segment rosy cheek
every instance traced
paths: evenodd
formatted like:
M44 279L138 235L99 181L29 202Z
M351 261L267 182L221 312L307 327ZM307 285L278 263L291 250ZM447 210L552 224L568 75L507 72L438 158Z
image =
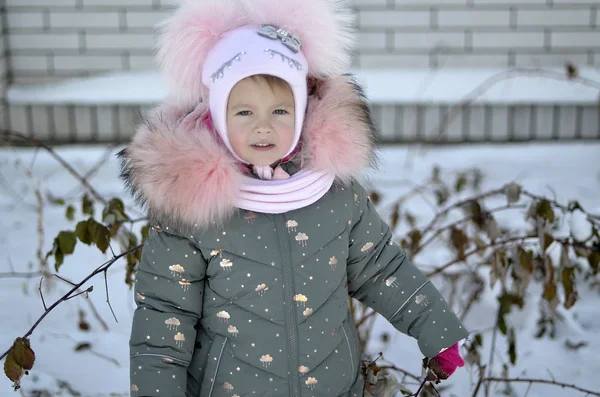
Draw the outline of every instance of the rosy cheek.
M231 146L235 149L241 148L244 145L245 141L245 137L244 132L238 129L234 128L229 130L228 131L228 136Z

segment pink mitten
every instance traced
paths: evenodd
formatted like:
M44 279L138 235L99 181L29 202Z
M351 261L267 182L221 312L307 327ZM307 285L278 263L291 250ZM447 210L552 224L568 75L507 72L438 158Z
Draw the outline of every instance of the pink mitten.
M443 371L449 376L453 374L458 367L463 367L465 363L459 352L458 342L451 347L434 357L438 360L438 361Z

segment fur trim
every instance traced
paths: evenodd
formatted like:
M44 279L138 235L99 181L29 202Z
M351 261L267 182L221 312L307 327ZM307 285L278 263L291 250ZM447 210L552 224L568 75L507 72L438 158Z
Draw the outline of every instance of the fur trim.
M345 183L349 183L351 179L361 173L364 169L375 165L376 160L373 149L376 135L373 118L368 107L366 98L362 89L349 75L328 80L319 90L319 94L323 99L309 101L302 139L302 151L300 155L303 163L307 163L316 169L335 173L337 179Z
M273 24L299 36L302 41L302 50L309 65L308 75L322 79L344 73L351 63L354 40L354 16L346 0L181 0L181 4L174 14L159 25L159 33L157 57L161 69L170 83L170 97L183 105L195 104L207 97L207 89L202 83L202 73L203 65L210 50L227 32L246 25Z
M193 112L176 105L163 105L152 111L138 128L131 144L119 154L121 165L121 176L139 204L147 208L151 220L178 229L205 227L215 222L224 222L235 210L235 198L241 182L242 171L239 164L219 141L215 133L206 128L207 105L200 103ZM334 173L339 182L348 182L374 163L375 157L375 128L361 88L348 76L338 76L324 82L319 95L309 97L308 112L302 139L301 149L297 156L302 162L302 167L313 168Z
M206 107L203 103L197 109L183 118L184 113L178 108L162 106L152 111L138 128L131 144L118 155L121 161L121 177L138 203L147 209L151 221L159 223L165 221L174 228L182 230L187 226L199 226L224 220L234 211L236 192L241 174L237 163L224 146L219 144L210 131L204 130L199 124Z

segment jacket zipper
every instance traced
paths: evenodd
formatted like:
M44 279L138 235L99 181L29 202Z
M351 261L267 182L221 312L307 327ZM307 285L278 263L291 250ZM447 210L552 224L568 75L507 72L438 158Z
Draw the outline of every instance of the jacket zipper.
M175 362L177 362L187 366L188 365L190 364L190 361L187 361L176 358L171 356L159 354L143 353L140 353L130 356L130 359L146 356L149 357L157 357L161 358Z
M297 370L299 366L298 359L298 351L297 328L294 303L293 299L294 293L294 288L293 271L291 261L291 254L288 237L288 233L285 227L285 216L281 214L276 216L275 222L283 259L282 269L285 286L284 291L285 295L286 315L286 321L288 328L289 366L290 378L290 397L299 397L299 378Z
M354 363L353 359L353 355L348 335L346 331L344 323L341 327L344 333L348 348L350 357L350 360L352 372L350 378L350 379L354 379L355 374L356 376Z
M213 389L216 382L216 379L220 365L221 358L225 347L228 340L227 336L222 344L221 350L218 358L217 363L214 374L212 378L213 379L208 396L208 397L212 396Z

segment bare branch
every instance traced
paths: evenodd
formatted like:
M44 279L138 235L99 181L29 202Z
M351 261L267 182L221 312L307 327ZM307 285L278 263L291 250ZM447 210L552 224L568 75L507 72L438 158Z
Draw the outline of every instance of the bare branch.
M52 275L59 279L71 285L72 286L76 286L76 284L70 281L65 278L62 278L64 277L57 275L59 274L54 274Z
M89 193L93 195L95 199L105 204L107 204L105 199L90 185L88 181L79 174L72 166L56 153L54 149L42 143L34 138L30 137L18 132L8 130L0 129L0 133L4 139L18 139L27 141L35 147L44 149L56 160L74 177L84 186Z
M93 286L92 286L87 289L83 291L81 291L76 294L72 295L65 299L65 300L69 300L81 295L86 294L86 298L87 298L89 293L93 291Z
M483 379L483 382L521 383L526 382L532 384L536 383L543 384L547 384L557 386L563 388L573 389L582 393L587 393L587 395L596 396L600 397L600 392L587 389L578 386L573 384L569 384L552 380L539 379L529 378L519 378L521 377L513 378L488 377Z
M17 272L12 272L0 273L0 278L23 278L27 279L39 277L44 275L44 273L40 271L36 271L36 272L25 273Z
M45 310L47 311L48 309L45 302L43 295L42 289L41 289L44 278L42 277L39 284L38 290L40 294L41 299Z
M499 330L498 321L501 311L502 310L501 305L499 305L496 317L496 321L495 326L493 330L492 337L492 343L490 348L488 366L488 377L492 376L493 363L494 359L494 354L496 347L497 339L497 335ZM490 390L490 382L486 382L485 387L485 396L488 397Z
M87 181L97 173L103 165L105 165L110 159L112 155L112 151L113 151L116 145L109 145L106 149L102 158L91 168L81 177ZM77 187L70 192L65 196L71 197L78 194Z
M479 201L485 198L493 196L504 193L504 187L492 190L485 193L475 196L469 198L455 203L447 207L438 213L422 230L428 230L432 229L439 220L453 210L460 208L471 203Z
M494 247L515 243L519 243L523 244L532 239L538 239L538 235L528 235L524 236L512 237L503 240L499 240L492 242L486 246L476 248L466 253L463 258L458 258L432 270L426 274L427 277L431 277L442 272L453 265L461 262L465 262L468 257ZM600 249L594 247L590 247L580 243L572 241L570 238L566 238L562 239L556 238L555 241L562 244L585 249L595 252L600 252Z
M560 209L564 212L568 212L571 210L567 206L560 204L556 199L548 200L548 198L537 195L523 189L520 193L531 198L535 200L541 201L542 200L546 200L550 201L552 205ZM585 211L583 211L589 221L596 224L600 225L600 215L591 214Z
M31 335L47 315L61 303L67 300L83 285L92 278L108 269L116 262L120 259L142 248L144 244L141 244L113 258L101 265L77 284L68 292L56 301L49 307L45 311L28 331L23 336L24 339ZM0 356L0 360L7 356L10 350L10 348Z
M438 229L426 240L417 247L411 254L414 255L422 250L426 246L432 242L437 237L444 232L450 230L455 227L462 224L473 220L474 216L470 215L453 223L447 225L443 227ZM527 208L523 205L514 205L508 204L508 205L492 209L485 212L492 213L506 210L519 209ZM427 232L429 230L424 230L423 234Z
M116 322L118 323L118 320L111 305L109 295L109 291L107 277L107 270L109 269L105 269L104 271L104 275L106 294L106 301L111 311Z
M570 76L565 72L558 72L541 68L530 68L522 67L504 71L492 76L487 79L465 96L465 98L452 106L447 113L442 121L429 136L431 136L437 129L437 135L433 142L437 142L450 124L457 116L461 114L465 106L472 104L478 98L495 85L503 81L519 77L533 76L534 77L542 77L554 80L567 81L584 85L595 89L600 90L600 83L596 81L579 76Z

